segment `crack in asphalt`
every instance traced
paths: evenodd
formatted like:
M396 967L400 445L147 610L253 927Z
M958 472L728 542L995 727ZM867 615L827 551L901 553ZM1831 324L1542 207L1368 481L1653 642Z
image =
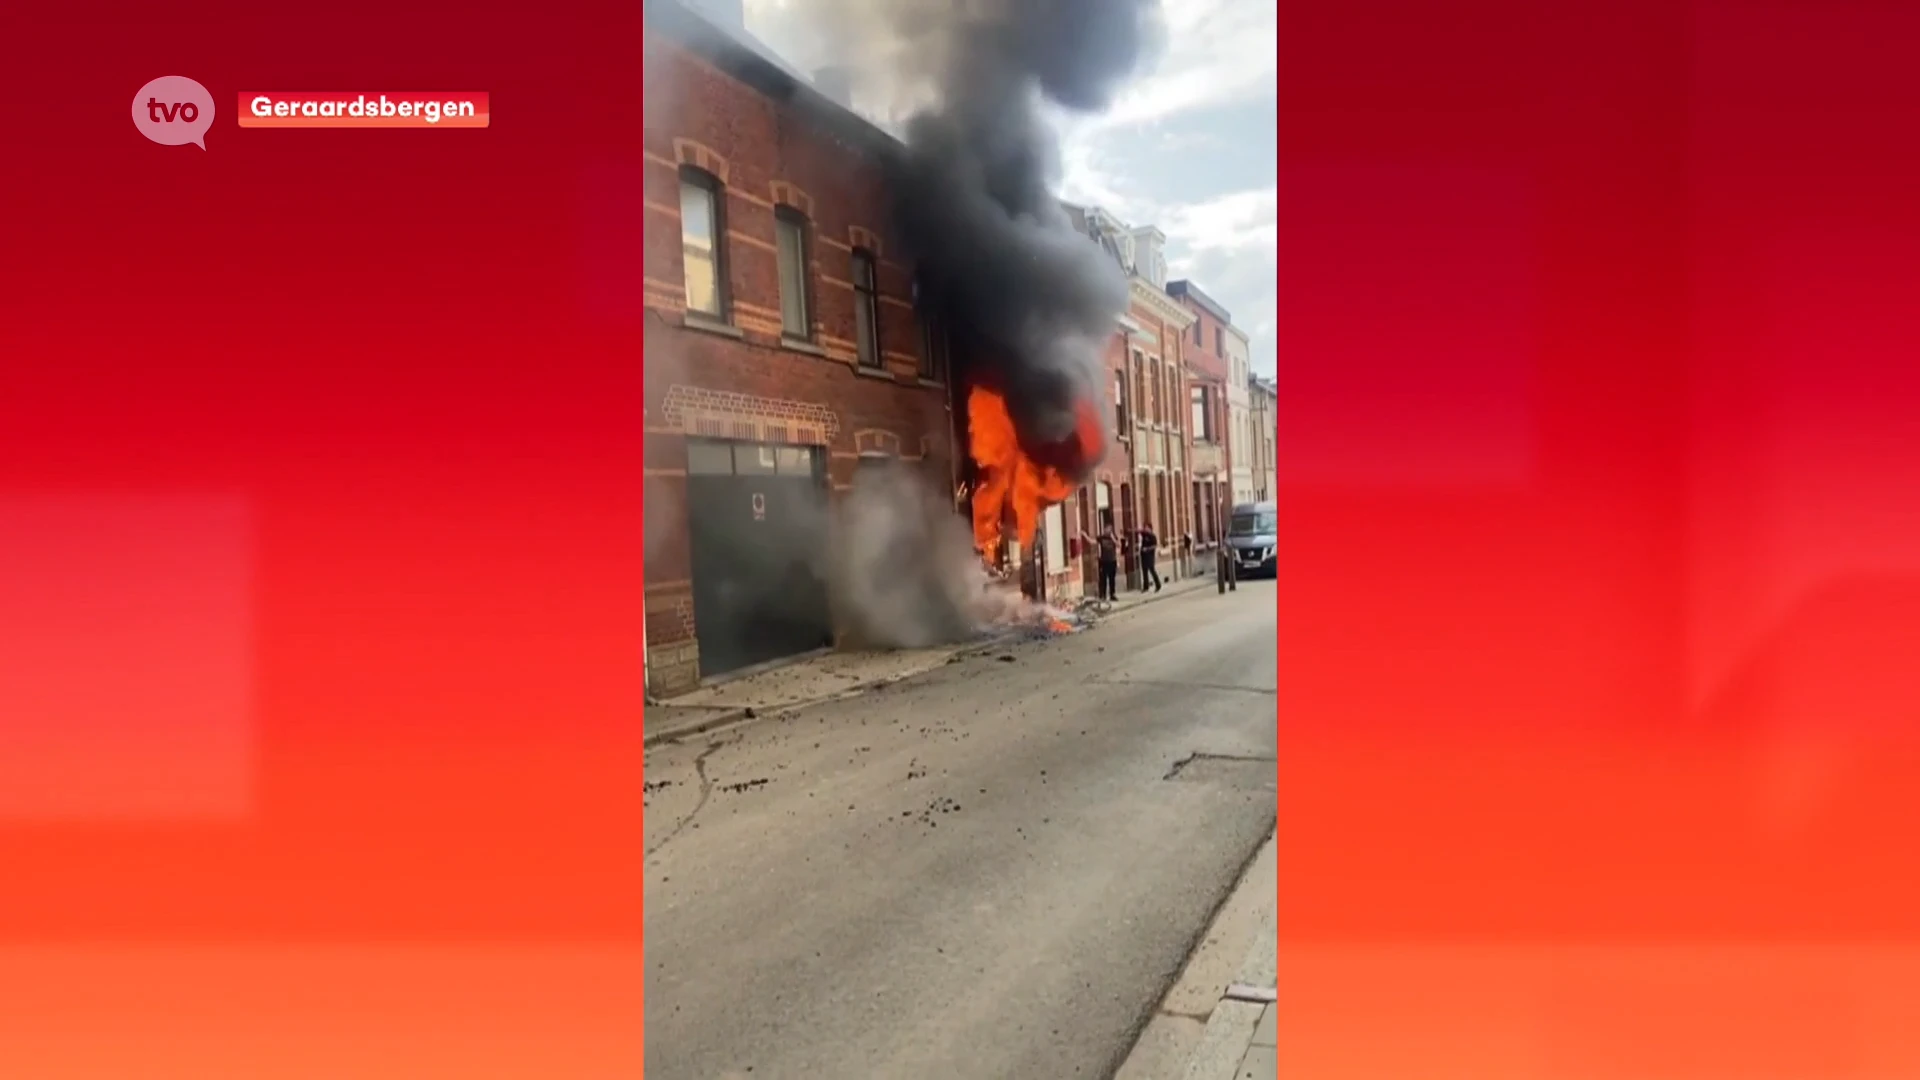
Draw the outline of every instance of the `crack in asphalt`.
M714 741L694 759L693 766L699 781L698 797L692 810L661 838L659 842L646 850L645 855L650 857L661 851L686 830L709 802L714 786L713 780L706 774L706 761L720 750L737 742L739 737L733 738Z
M1175 762L1164 776L1162 780L1173 780L1189 765L1199 761L1217 761L1264 764L1277 764L1277 758L1269 756L1224 754L1195 752Z

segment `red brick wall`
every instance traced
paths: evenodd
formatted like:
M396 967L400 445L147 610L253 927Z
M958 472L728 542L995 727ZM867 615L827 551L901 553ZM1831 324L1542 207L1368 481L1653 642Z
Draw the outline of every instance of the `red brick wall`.
M1109 378L1102 397L1111 417L1113 405L1111 379L1116 373L1127 380L1131 424L1143 425L1131 440L1115 439L1090 481L1079 490L1068 512L1078 516L1082 505L1088 526L1096 528L1094 485L1102 480L1111 485L1116 526L1124 531L1137 527L1141 519L1150 520L1162 539L1163 552L1174 552L1176 538L1193 531L1184 455L1176 457L1172 448L1190 439L1185 425L1187 381L1181 363L1186 347L1179 335L1149 308L1135 304L1127 314L1144 332L1135 339L1118 330L1108 342L1105 359ZM1095 571L1092 551L1082 551L1083 570L1090 581ZM1155 456L1166 468L1164 476L1148 469ZM1122 570L1130 573L1135 563L1129 552ZM1136 348L1143 354L1143 362L1136 368L1132 355ZM1159 378L1155 381L1153 354L1159 355ZM1164 575L1170 568L1171 558L1165 558L1161 569ZM1146 442L1158 444L1151 454Z
M825 446L835 488L848 484L860 453L878 451L921 462L947 487L952 449L946 388L918 378L922 331L911 306L913 273L897 248L879 165L785 103L776 102L685 49L656 41L648 47L648 84L672 86L672 95L649 94L645 125L645 229L647 475L645 479L648 641L650 654L692 637L690 570L685 515L685 436L699 432ZM724 182L722 257L731 298L729 327L717 333L686 319L679 211L679 167L703 168ZM791 206L809 217L811 345L782 344L774 220L777 205ZM856 370L851 254L855 246L871 249L879 260L881 371ZM661 690L686 682L690 674L677 663L650 665L650 677Z
M1223 483L1230 477L1231 463L1227 436L1229 419L1224 385L1229 376L1229 366L1223 352L1216 348L1216 335L1223 332L1223 325L1202 307L1188 300L1181 300L1182 305L1199 318L1194 325L1200 328L1199 341L1194 341L1194 329L1189 327L1185 335L1186 363L1217 383L1210 392L1213 415L1214 443L1220 447L1221 468L1219 474Z
M1194 525L1193 532L1198 547L1204 549L1218 542L1223 527L1222 502L1230 500L1231 454L1227 439L1229 418L1224 386L1230 369L1223 353L1216 348L1216 334L1222 324L1201 306L1187 299L1180 299L1181 305L1197 317L1198 342L1192 326L1183 334L1186 366L1197 371L1206 379L1211 380L1214 444L1219 447L1219 472L1189 478L1189 489L1185 496ZM1193 506L1194 496L1191 485L1195 481L1201 484L1200 507ZM1200 380L1189 378L1190 387Z

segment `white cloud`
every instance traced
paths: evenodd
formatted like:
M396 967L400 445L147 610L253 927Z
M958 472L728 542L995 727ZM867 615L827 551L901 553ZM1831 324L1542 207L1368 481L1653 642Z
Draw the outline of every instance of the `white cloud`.
M1104 115L1062 119L1062 189L1068 200L1101 206L1133 224L1157 224L1168 237L1168 263L1176 275L1189 276L1235 313L1235 322L1250 333L1254 368L1270 375L1274 369L1277 224L1277 190L1271 174L1224 179L1206 167L1206 155L1254 134L1226 127L1208 114L1235 106L1271 102L1275 93L1277 22L1274 0L1161 0L1167 29L1166 49L1152 69L1135 80Z
M1248 252L1271 251L1277 246L1277 187L1268 187L1214 196L1201 201L1168 207L1157 223L1170 239L1177 239L1194 251Z

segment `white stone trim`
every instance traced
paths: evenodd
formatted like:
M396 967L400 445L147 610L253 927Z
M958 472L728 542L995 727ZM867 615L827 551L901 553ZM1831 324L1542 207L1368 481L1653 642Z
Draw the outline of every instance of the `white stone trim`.
M1155 287L1141 278L1135 277L1129 281L1130 299L1148 308L1170 328L1177 331L1186 331L1198 319L1198 315L1177 302L1162 290Z

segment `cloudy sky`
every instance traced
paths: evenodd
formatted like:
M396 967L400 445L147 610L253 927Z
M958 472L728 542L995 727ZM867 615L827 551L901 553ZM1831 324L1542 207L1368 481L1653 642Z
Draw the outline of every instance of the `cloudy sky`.
M1155 224L1167 234L1172 277L1189 277L1226 308L1251 338L1254 370L1272 376L1275 362L1274 303L1276 280L1276 6L1273 0L1160 0L1167 31L1165 48L1103 115L1063 119L1061 195L1071 201L1101 207L1133 225ZM796 24L809 0L746 0L748 28L779 52L805 65L805 30Z

